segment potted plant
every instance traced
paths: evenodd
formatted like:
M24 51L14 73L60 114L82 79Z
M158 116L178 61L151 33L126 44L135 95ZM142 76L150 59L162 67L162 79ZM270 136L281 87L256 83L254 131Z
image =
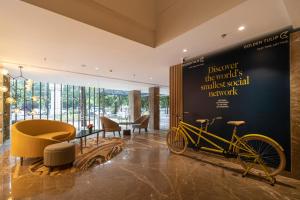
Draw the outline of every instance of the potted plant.
M87 127L89 131L89 133L92 133L93 127L94 127L93 124L89 124Z

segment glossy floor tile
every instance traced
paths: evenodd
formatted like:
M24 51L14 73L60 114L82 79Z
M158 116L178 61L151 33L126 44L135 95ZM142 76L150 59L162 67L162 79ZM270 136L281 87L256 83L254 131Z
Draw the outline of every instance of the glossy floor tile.
M240 166L220 158L203 153L190 152L183 156L174 155L169 152L165 143L165 133L154 133L135 135L130 138L125 138L126 142L126 147L121 153L106 163L92 168L87 171L73 174L65 174L57 176L34 176L30 174L17 178L13 178L16 159L9 156L9 144L2 146L0 153L0 199L53 199L57 200L62 199L97 199L110 200L121 199L140 200L169 199L173 200L212 199L241 199L245 200L250 199L260 200L271 199L300 199L300 181L293 179L280 176L277 178L278 182L274 187L263 179L253 176L242 178L240 174Z

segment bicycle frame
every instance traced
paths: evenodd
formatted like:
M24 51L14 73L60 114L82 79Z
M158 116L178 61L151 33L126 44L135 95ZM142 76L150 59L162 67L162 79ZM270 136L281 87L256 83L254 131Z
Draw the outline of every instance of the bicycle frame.
M179 121L178 127L173 127L172 130L176 132L175 139L176 141L180 135L183 135L187 143L189 139L194 145L199 145L201 139L208 143L214 147L201 146L200 149L208 151L222 154L226 157L233 157L233 158L237 157L241 158L242 157L253 160L251 165L247 166L243 174L243 177L247 175L250 170L254 167L255 163L259 165L264 172L267 178L273 186L276 180L269 172L266 165L264 162L253 148L243 141L243 138L251 136L257 136L264 137L280 148L281 152L284 149L275 141L270 138L264 136L259 134L248 134L241 137L237 136L237 126L234 126L233 132L230 140L225 139L212 133L207 131L209 125L209 121L201 123L201 127L197 127L182 121ZM229 145L230 146L226 149L221 146L217 144L206 136L209 136L221 142ZM194 135L198 136L197 141L192 138L190 133L194 134ZM206 126L203 129L203 124Z
M224 143L229 144L229 149L228 147L227 151L232 151L234 147L236 147L238 142L240 141L240 137L237 136L237 131L236 127L234 128L231 139L230 141L223 138L207 131L207 124L205 129L203 129L201 124L201 128L196 127L192 125L182 121L180 121L178 126L177 129L177 133L179 129L192 143L197 145L200 143L200 139L202 139L212 145L215 148L205 147L200 147L201 149L213 152L220 153L224 153L226 150L222 147L204 136L202 135L205 134L214 138ZM196 142L190 135L187 131L187 130L194 134L198 136L198 141ZM244 148L240 146L238 147L241 149L245 150L249 152L253 151L243 144Z

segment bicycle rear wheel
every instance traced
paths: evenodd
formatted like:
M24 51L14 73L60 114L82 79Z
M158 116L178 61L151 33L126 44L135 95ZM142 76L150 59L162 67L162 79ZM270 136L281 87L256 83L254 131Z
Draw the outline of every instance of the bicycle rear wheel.
M272 139L265 136L256 135L252 134L253 135L247 135L241 138L241 140L239 141L235 150L238 156L238 160L239 160L242 167L246 170L252 169L256 169L263 170L266 176L274 176L280 173L285 168L286 160L285 155L280 146L274 141Z
M186 150L188 143L186 136L179 130L176 130L172 129L168 132L167 137L167 144L169 148L170 151L176 154L182 154Z

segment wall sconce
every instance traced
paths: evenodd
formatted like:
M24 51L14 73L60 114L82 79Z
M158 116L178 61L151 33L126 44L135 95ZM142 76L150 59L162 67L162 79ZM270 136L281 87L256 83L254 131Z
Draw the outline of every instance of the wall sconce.
M34 109L30 112L27 113L30 115L36 115L37 113L38 112Z
M16 114L17 114L21 112L22 111L18 108L16 108L12 111Z
M12 104L16 103L16 100L12 97L8 97L7 99L6 97L5 103Z
M7 92L8 90L9 89L5 86L0 86L0 92Z
M31 98L33 102L34 102L38 101L38 97L36 96L32 96Z

